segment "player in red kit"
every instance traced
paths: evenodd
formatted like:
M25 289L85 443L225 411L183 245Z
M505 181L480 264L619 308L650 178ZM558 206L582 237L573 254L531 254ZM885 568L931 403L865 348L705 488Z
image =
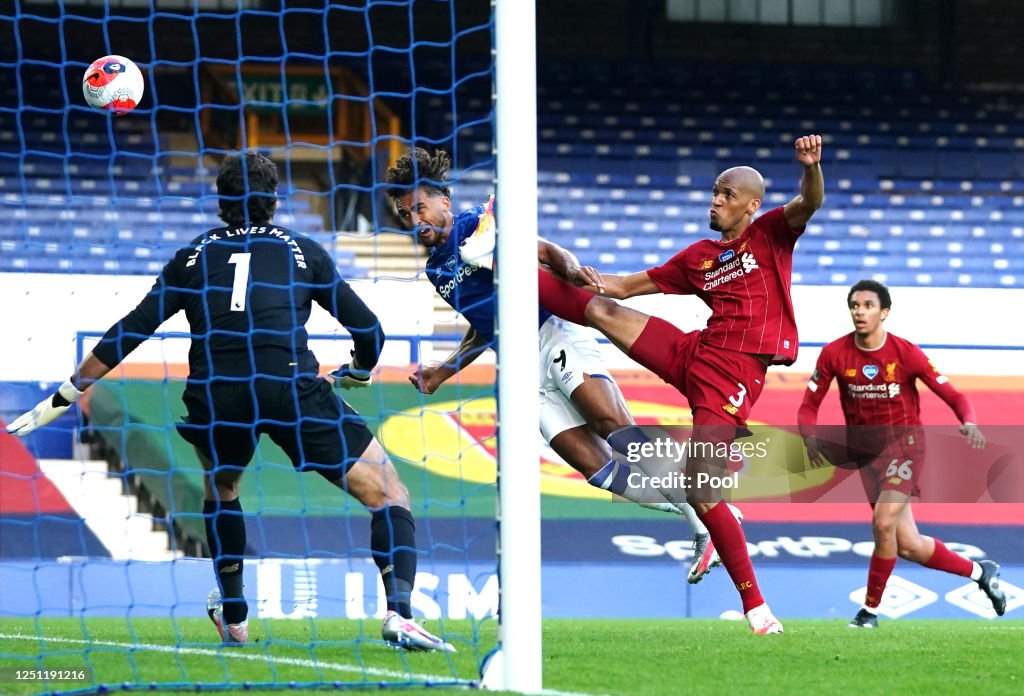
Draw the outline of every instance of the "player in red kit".
M1006 611L1006 598L998 583L999 567L994 561L974 562L949 550L941 541L921 534L916 527L909 501L919 493L917 483L923 463L924 445L916 380L920 379L954 411L962 424L960 431L974 448L984 448L985 438L975 423L975 413L965 396L957 391L915 344L885 331L883 324L891 309L891 295L885 286L873 280L861 280L848 292L848 306L856 330L823 347L800 408L798 420L812 466L826 465L825 451L833 449L832 458L856 463L873 510L872 524L875 548L870 560L865 603L848 626L855 628L877 628L877 610L898 555L927 567L974 579L990 600L998 616ZM815 437L818 410L834 377L839 384L840 399L848 430L848 447L842 453Z
M794 155L803 168L799 194L789 202L756 218L765 194L764 181L757 171L746 166L728 169L715 178L710 212L710 229L720 233L720 238L700 240L681 251L663 265L626 276L604 275L603 297L566 284L543 272L539 275L541 302L548 311L572 322L596 327L629 356L678 389L689 401L693 419L692 443L730 444L737 435L747 434L746 420L762 389L768 364L792 364L797 355L798 338L790 292L793 248L805 225L824 200L824 182L820 165L822 145L818 134L797 138ZM782 625L771 612L760 593L741 527L721 501L721 491L686 487L686 499L696 507L742 600L744 611L754 634L782 633ZM713 312L705 330L684 332L668 322L621 305L613 300L656 293L697 295ZM707 449L691 447L685 470L692 484L698 472L720 472L725 463ZM635 427L617 431L607 439L614 449L626 453L648 439Z

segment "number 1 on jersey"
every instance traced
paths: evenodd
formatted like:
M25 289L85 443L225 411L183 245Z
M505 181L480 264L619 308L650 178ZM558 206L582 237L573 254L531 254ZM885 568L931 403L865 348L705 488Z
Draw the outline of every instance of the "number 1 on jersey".
M249 281L249 272L251 257L251 253L232 253L227 263L236 265L233 283L233 289L230 301L230 307L231 311L245 311L247 286Z

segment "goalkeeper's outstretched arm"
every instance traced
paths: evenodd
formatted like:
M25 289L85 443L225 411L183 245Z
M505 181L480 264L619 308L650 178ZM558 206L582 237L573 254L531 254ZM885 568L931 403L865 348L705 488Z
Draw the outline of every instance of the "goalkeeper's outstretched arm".
M63 383L53 394L42 401L30 411L23 414L7 426L7 431L22 438L37 429L50 423L65 413L71 405L81 397L89 386L103 377L112 369L90 352L76 369L74 375Z
M20 436L24 436L52 422L65 413L71 405L81 397L88 388L120 363L122 359L152 334L163 320L159 301L161 284L159 280L154 288L135 309L109 328L95 349L88 354L77 367L73 375L60 386L57 391L30 411L20 416L7 426L8 432Z
M372 370L377 365L384 342L386 338L378 318L344 280L338 276L331 302L321 302L350 333L355 347L352 351L352 360L330 374L336 380L335 384L341 388L366 387L372 383Z
M72 404L79 399L90 386L108 373L139 345L151 336L165 319L177 312L180 307L180 296L173 290L174 284L169 282L174 270L169 263L150 291L136 307L108 329L97 345L80 363L72 376L59 387L56 392L41 402L30 411L20 416L7 426L8 433L24 436L52 422L65 413Z

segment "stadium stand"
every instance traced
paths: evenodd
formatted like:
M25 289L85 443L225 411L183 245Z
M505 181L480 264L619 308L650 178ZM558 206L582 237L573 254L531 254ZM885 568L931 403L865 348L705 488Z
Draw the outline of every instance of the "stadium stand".
M203 231L216 225L215 170L200 166L182 166L180 162L196 162L196 155L176 152L157 136L155 120L144 118L110 119L102 114L64 110L65 95L41 75L27 75L31 88L31 105L17 110L0 110L0 215L8 222L0 227L0 271L157 274L172 253ZM291 195L286 183L276 222L329 244L331 236L325 233L322 215L311 213L308 199ZM354 265L355 253L340 248L335 254L340 270L351 278L365 273ZM5 98L14 105L23 99L15 86L6 88Z
M742 68L666 65L647 71L591 63L545 69L540 100L540 232L577 252L583 261L613 272L634 271L663 261L690 242L707 234L705 222L714 175L731 165L750 164L765 174L770 189L766 206L781 205L794 194L797 174L792 163L791 141L802 132L821 132L826 139L826 208L801 241L793 281L806 284L843 284L867 275L894 285L1020 287L1024 280L1019 256L1024 237L1024 132L1019 95L949 92L932 87L915 71L839 68ZM459 201L468 207L490 191L489 173L468 171L459 188ZM481 153L490 147L488 132L462 149Z
M725 68L720 66L668 65L647 72L589 63L557 64L545 71L540 93L540 233L576 251L583 261L613 272L631 271L665 261L677 250L706 234L706 212L715 175L726 167L745 162L759 169L769 182L768 207L784 203L793 193L796 177L789 143L799 133L813 131L825 134L827 207L801 241L793 280L801 284L843 284L866 274L893 285L1020 287L1024 284L1024 183L1024 128L1018 96L949 92L933 88L916 71L840 68L795 69ZM155 134L154 121L137 118L104 121L93 115L34 108L0 114L0 214L13 223L0 228L0 271L149 274L159 271L168 255L211 222L214 210L212 172L202 167L176 166ZM462 122L448 146L464 169L459 179L458 202L469 207L490 195L492 172L471 165L491 149L491 125L484 115L487 99L469 92L457 95ZM328 241L323 216L311 211L308 199L285 193L277 222ZM430 95L414 113L416 133L450 132L450 95ZM343 245L336 254L342 272L357 278L367 271Z

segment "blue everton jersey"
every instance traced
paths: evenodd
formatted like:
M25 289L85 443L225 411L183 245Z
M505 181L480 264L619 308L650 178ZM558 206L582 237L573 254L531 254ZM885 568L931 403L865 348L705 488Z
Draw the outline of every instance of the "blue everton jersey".
M454 217L451 233L445 243L432 249L427 259L425 273L441 297L454 309L461 314L486 341L494 341L496 300L492 270L465 263L460 257L459 249L470 236L488 225L495 225L490 201L487 206L478 206L464 211ZM551 315L541 310L540 324Z
M476 231L479 225L486 223L484 206L478 206L460 213L454 217L451 233L445 243L430 250L425 269L427 276L440 296L454 309L461 314L485 340L494 341L496 296L494 290L492 270L466 264L460 259L459 248L463 242Z

